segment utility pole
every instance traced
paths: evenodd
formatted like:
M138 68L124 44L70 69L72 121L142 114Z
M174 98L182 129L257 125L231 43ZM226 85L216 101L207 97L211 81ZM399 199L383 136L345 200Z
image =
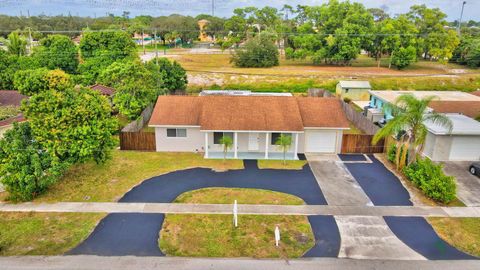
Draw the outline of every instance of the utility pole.
M212 0L212 16L215 16L215 0Z
M465 1L463 1L462 5L461 12L457 28L457 32L459 37L461 37L461 25L463 16L464 8L464 7L467 2Z
M157 29L155 29L154 36L155 52L156 65L158 66L158 55L157 40Z
M142 28L142 41L143 53L145 56L146 53L144 39L144 31Z

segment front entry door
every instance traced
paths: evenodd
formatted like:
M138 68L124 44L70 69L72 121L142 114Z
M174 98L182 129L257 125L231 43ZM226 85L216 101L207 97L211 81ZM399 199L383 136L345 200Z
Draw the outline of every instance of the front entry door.
M258 151L259 149L259 133L249 133L248 150L251 151Z

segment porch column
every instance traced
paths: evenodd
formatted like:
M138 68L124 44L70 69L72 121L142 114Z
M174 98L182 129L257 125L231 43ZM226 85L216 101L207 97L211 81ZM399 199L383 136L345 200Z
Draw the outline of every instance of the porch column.
M205 149L204 147L205 151L205 158L208 158L209 156L208 141L208 132L205 132Z
M265 159L268 159L269 157L268 149L269 145L269 133L266 133L265 136Z
M294 159L295 159L299 158L297 157L298 151L298 138L299 134L297 133L295 133L295 138L294 153Z
M236 152L238 152L237 148L238 144L238 133L236 132L234 132L234 158L237 159L238 157L238 153Z

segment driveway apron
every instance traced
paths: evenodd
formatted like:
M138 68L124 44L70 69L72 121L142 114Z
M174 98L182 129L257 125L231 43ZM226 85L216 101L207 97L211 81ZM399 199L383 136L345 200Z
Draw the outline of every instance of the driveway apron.
M257 160L244 161L245 169L241 170L232 170L224 172L216 172L209 169L200 168L178 171L159 176L146 180L125 194L119 201L124 202L170 203L182 193L203 188L214 187L239 188L252 188L269 190L291 194L302 198L307 204L318 205L326 205L327 203L308 165L301 170L282 170L264 169L260 170L257 166ZM116 255L159 256L163 255L158 247L158 237L164 218L164 214L141 214L119 213L109 215L103 219L91 235L81 244L69 252L69 254L88 254L112 256ZM340 236L333 216L310 216L309 220L314 232L316 244L305 256L326 257L337 257L340 246Z
M431 226L424 218L416 217L384 217L385 222L387 223L391 231L404 243L427 259L443 260L452 259L477 259L458 250L439 238ZM369 156L373 163L345 163L348 169L374 204L381 206L406 206L413 205L408 192L403 186L393 173L392 173L379 161L372 155Z

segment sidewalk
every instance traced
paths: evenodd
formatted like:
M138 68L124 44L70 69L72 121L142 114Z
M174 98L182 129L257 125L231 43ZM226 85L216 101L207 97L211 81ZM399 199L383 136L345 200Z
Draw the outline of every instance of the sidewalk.
M130 256L120 257L109 257L87 256L55 256L51 257L39 256L13 257L0 257L0 263L2 270L21 269L56 269L60 270L73 269L123 269L127 270L134 269L173 269L171 270L224 269L234 270L241 269L276 269L280 270L287 269L311 270L322 269L339 269L346 270L369 269L433 269L431 270L441 269L445 270L456 269L468 270L479 269L480 262L475 260L465 261L443 261L439 260L433 261L408 261L386 260L359 260L328 258L302 259L287 260L275 259L256 259L238 258L222 259L163 257L134 257Z
M346 216L406 216L429 217L480 217L480 207L440 207L418 206L340 206L318 205L248 205L244 204L238 206L238 214L244 214L267 215L323 215ZM100 202L90 203L68 202L60 203L32 203L12 204L0 203L0 212L74 212L85 213L89 212L112 213L162 213L169 214L173 213L182 214L232 214L233 205L226 204L191 204L169 203L104 203Z

